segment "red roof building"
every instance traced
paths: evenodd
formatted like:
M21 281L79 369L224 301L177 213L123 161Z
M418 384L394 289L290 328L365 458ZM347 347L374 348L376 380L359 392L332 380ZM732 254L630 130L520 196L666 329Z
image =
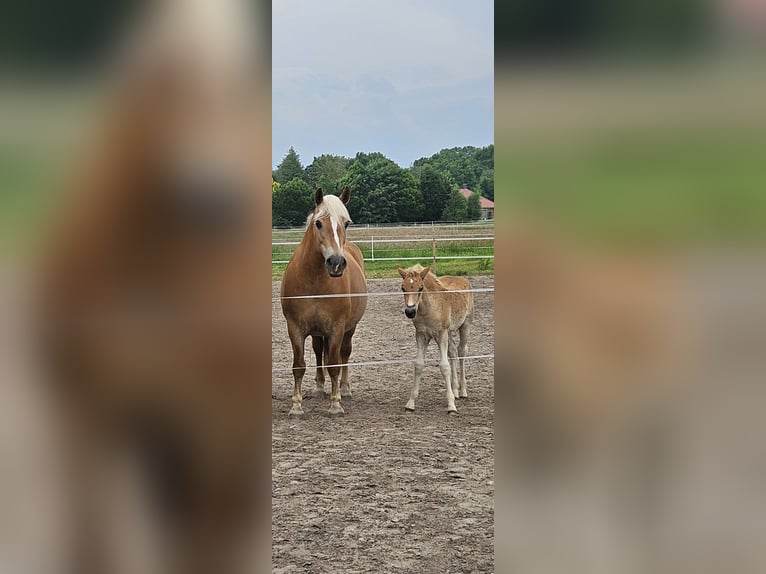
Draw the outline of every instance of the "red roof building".
M480 201L482 213L482 219L487 220L494 219L494 202L480 195ZM464 187L458 190L467 200L474 192L467 188Z

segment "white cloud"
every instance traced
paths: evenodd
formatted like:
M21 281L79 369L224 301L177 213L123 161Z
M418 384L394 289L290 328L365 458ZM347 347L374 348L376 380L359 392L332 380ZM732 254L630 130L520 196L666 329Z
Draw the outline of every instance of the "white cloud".
M482 137L472 131L479 129L487 133L481 144L491 143L492 105L493 43L493 3L483 0L469 2L450 0L391 0L384 2L365 0L277 0L272 7L272 70L275 164L290 145L294 145L307 163L318 153L343 153L338 149L349 144L348 134L355 134L355 144L380 142L391 148L379 150L406 165L417 157L396 158L421 148L433 154L434 139L444 138L444 145L470 145L473 141L448 141L444 126L461 124L468 128L464 138L474 140ZM454 118L455 114L474 119L467 124ZM323 133L322 143L317 141L317 130ZM324 149L312 149L313 145L326 145Z

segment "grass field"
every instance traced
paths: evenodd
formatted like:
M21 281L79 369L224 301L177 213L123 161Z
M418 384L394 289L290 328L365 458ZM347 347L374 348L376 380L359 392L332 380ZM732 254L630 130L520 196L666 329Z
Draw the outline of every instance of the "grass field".
M347 237L359 246L364 255L368 278L388 278L397 276L397 266L405 267L418 263L431 266L435 248L436 259L435 270L438 275L490 275L494 273L494 223L488 222L476 224L368 227L364 226L350 227ZM301 241L303 229L279 230L273 230L272 237L274 243L284 243ZM273 245L272 250L272 261L287 261L294 250L295 245ZM286 267L285 263L274 263L272 267L272 278L280 279ZM460 259L446 259L450 257L460 257Z

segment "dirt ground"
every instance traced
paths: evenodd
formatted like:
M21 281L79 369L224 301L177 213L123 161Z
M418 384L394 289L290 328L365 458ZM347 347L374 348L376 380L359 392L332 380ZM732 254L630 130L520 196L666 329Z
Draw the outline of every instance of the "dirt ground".
M432 341L415 414L404 411L413 380L412 363L351 367L350 380L353 398L343 400L346 416L331 420L327 415L329 400L310 397L314 384L314 370L308 370L303 385L305 420L288 419L294 379L288 369L272 373L272 570L276 573L326 573L399 572L428 573L493 573L494 501L494 359L476 359L467 362L468 398L459 400L457 417L446 413L446 391L438 369L436 345ZM351 362L415 358L414 328L403 312L402 296L372 296L355 336ZM468 355L494 354L494 293L474 293L476 309ZM278 301L272 304L272 353L274 369L291 368L292 356L284 320ZM369 280L369 292L398 292L400 280ZM493 287L494 277L470 278L474 288ZM306 356L309 366L315 361L308 339ZM279 284L274 282L273 295L278 296Z

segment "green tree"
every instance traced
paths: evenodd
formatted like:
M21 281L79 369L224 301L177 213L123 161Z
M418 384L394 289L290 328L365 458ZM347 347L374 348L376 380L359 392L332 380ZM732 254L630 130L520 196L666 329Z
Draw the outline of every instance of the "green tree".
M379 153L366 154L358 153L339 185L347 185L353 190L348 209L353 220L358 223L385 223L403 221L419 221L423 213L423 197L414 176L407 170L400 167L396 163Z
M415 161L412 168L412 172L417 174L425 165L430 165L438 171L444 171L450 174L457 184L472 189L476 189L482 174L486 171L494 168L494 145L479 148L472 146L458 147L443 149L429 158L421 158Z
M480 190L481 195L493 201L494 201L494 169L489 169L483 173L479 181L478 189Z
M439 220L450 197L451 191L457 188L455 182L447 172L439 172L433 167L427 164L419 170L419 182L424 204L423 221L434 221Z
M450 197L445 207L441 217L442 221L459 222L466 220L467 205L467 201L459 191L455 189L451 193Z
M285 156L272 175L274 180L280 184L284 184L296 178L305 179L304 169L297 153L292 146L291 146Z
M348 167L351 161L349 158L337 155L327 154L323 154L314 158L312 163L305 168L305 179L313 189L320 187L327 193L338 194L342 188L338 185L340 181L345 175Z
M283 226L287 225L298 226L304 224L309 213L313 207L313 195L310 186L303 180L297 177L279 186L272 196L272 225L277 226Z
M480 193L474 192L468 197L466 205L466 214L465 216L466 220L477 220L481 219L482 212L481 208Z

